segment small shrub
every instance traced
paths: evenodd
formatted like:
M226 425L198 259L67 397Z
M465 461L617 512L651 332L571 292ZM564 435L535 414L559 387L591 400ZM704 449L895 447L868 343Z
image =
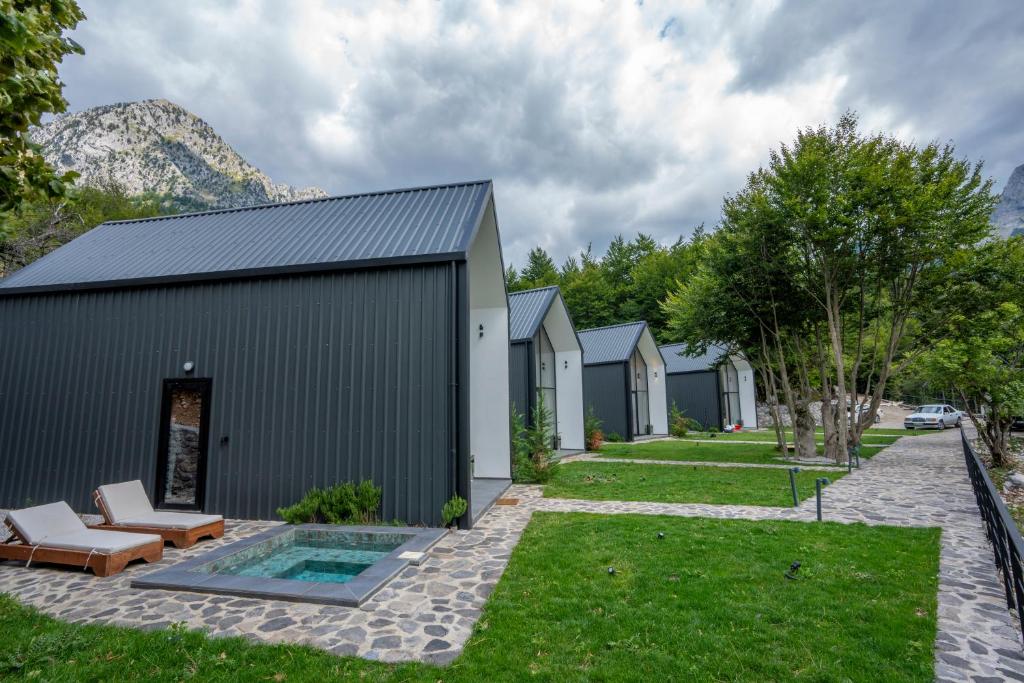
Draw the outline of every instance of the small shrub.
M623 437L615 432L610 432L605 438L606 442L618 443L623 441Z
M551 414L544 404L543 396L538 392L538 399L534 409L532 425L526 428L522 415L513 408L511 419L513 442L513 480L522 483L546 483L553 475L556 464L550 436L551 432L550 425L552 419Z
M598 451L604 438L602 430L602 420L595 415L593 406L589 406L584 421L585 447L587 451Z
M685 421L688 431L709 431L709 429L706 429L701 423L696 420L692 418L686 417Z
M303 498L291 506L279 508L276 513L288 524L316 523L341 524L368 524L376 521L382 498L382 488L375 486L371 480L365 480L357 486L349 482L342 483L323 489L315 487L306 492Z
M685 438L689 430L689 420L673 401L670 412L669 428L671 435L677 438Z
M445 526L451 526L454 521L466 513L468 506L467 501L462 497L455 495L447 502L442 506L442 518Z

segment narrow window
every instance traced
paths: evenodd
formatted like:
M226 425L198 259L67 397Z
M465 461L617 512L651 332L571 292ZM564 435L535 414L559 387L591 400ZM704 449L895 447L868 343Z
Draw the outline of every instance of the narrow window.
M539 332L538 357L538 391L543 398L545 407L550 416L548 435L552 440L553 446L557 448L557 404L556 355L546 330L542 325Z
M204 502L211 379L168 379L164 381L161 415L156 494L157 507L168 509L202 510Z
M635 350L630 363L631 379L631 388L633 407L633 430L635 435L643 435L651 433L650 426L650 411L648 399L648 387L647 366L639 350Z

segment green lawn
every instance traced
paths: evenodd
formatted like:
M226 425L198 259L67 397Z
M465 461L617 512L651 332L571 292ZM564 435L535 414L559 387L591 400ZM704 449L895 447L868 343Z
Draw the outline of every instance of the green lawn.
M745 468L598 462L574 462L559 466L553 478L544 488L544 497L598 500L640 501L674 503L731 504L785 507L793 505L788 471L784 469ZM803 469L797 476L798 494L801 500L814 495L814 480L819 477L827 477L833 482L847 473L842 470L824 472Z
M755 441L762 442L775 443L776 437L774 431L742 431L738 433L731 433L717 432L713 433L701 432L690 432L684 440ZM895 442L902 435L888 434L876 434L871 432L865 433L862 439L862 443L869 444L881 444L888 445ZM791 441L793 437L792 431L787 431L787 436ZM819 431L819 436L823 436L823 432Z
M606 443L602 445L598 455L602 457L689 461L766 464L786 464L773 444L748 444L721 442L710 443L681 440L663 440L647 442L627 443ZM869 458L882 450L884 446L870 447L864 446L861 450L861 458Z
M0 678L58 681L103 680L303 681L350 680L377 681L690 681L930 681L933 677L939 530L890 527L621 515L538 513L534 515L462 656L447 668L416 664L397 666L334 656L305 647L254 645L242 639L210 639L198 633L178 630L147 632L111 627L85 627L57 622L0 596ZM783 577L793 560L803 563L794 581Z

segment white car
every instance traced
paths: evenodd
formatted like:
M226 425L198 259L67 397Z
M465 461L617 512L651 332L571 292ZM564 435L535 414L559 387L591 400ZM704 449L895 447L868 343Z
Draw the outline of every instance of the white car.
M936 429L940 430L950 427L959 427L961 423L961 413L950 405L938 404L922 405L913 413L904 418L904 425L906 429Z

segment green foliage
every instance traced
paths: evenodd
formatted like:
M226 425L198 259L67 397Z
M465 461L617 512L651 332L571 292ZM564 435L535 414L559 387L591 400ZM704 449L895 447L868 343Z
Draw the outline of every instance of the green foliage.
M20 208L23 202L62 196L73 173L58 178L28 138L29 127L39 124L43 114L64 112L67 106L57 68L65 55L83 53L82 47L63 34L73 29L85 17L74 0L50 0L44 3L0 0L0 213Z
M597 451L600 449L604 436L602 432L602 420L596 416L592 405L588 407L584 420L585 449L589 451Z
M669 430L671 435L677 438L684 438L687 436L691 423L694 422L691 418L686 417L684 413L680 410L673 400L670 410L669 423Z
M97 187L72 187L64 198L25 202L19 212L7 216L3 223L5 228L0 235L0 277L25 266L105 221L135 219L160 215L163 211L159 203L151 199L129 196L123 186L113 182Z
M996 467L1005 464L1011 457L1008 443L1010 423L1014 417L1024 415L1024 237L1007 239L992 239L947 261L943 270L937 274L929 290L930 307L923 323L938 339L917 359L915 368L918 376L941 386L952 386L967 405L972 406L971 415L978 425L980 434L992 454ZM984 411L984 420L977 414Z
M530 426L526 426L522 415L513 407L511 418L513 458L513 480L522 483L544 483L549 480L557 466L552 445L552 415L545 405L542 392L538 392Z
M661 302L677 281L687 279L698 264L706 237L702 228L698 228L689 242L679 240L670 246L659 245L649 236L641 233L631 242L619 236L614 239L603 257L597 259L589 246L578 257L570 256L558 270L549 255L539 247L531 250L526 267L520 272L510 266L506 272L506 281L510 292L558 284L577 329L584 329L637 320L647 320L656 337L662 337L666 319Z
M278 509L277 514L288 524L318 523L339 524L370 524L377 520L382 497L382 488L375 486L371 480L364 480L358 486L347 482L323 489L314 487L307 492L300 501L290 506Z
M867 393L871 403L864 423L849 425L844 414L828 418L830 458L845 458L846 443L855 443L874 415L892 373L914 352L935 340L914 321L928 303L921 284L958 253L971 248L990 233L989 218L994 201L990 183L981 177L980 165L956 158L952 146L926 145L920 148L888 136L859 134L856 115L847 114L834 126L800 130L794 143L770 152L769 165L750 175L744 189L724 200L722 227L707 241L697 273L680 284L664 303L670 335L698 353L717 342L744 353L758 367L771 399L785 401L792 415L806 415L809 402L822 400L826 407L859 402L858 392ZM807 449L807 423L798 421L797 448Z
M623 437L616 432L610 432L605 436L605 440L610 443L619 443L623 442Z
M445 526L451 526L453 522L464 515L468 508L467 501L462 497L455 495L442 506L442 518Z

